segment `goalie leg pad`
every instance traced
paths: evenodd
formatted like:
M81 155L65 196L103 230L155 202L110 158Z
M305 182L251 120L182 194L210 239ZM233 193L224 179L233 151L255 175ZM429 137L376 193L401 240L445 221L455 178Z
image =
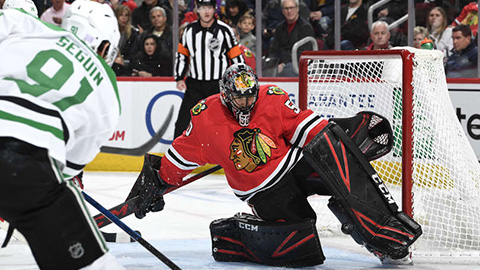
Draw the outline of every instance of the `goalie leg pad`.
M320 176L334 196L330 200L329 207L342 224L342 231L352 236L357 243L364 245L371 252L388 255L393 259L398 259L407 256L409 252L408 248L422 233L421 226L412 219L399 210L395 201L385 185L361 151L343 130L334 123L329 123L303 150L305 158Z
M246 261L275 266L292 267L302 267L322 264L325 259L318 236L315 225L315 221L310 219L300 222L283 222L263 221L249 214L237 214L233 217L215 220L210 225L213 256L216 261L232 262L237 261Z

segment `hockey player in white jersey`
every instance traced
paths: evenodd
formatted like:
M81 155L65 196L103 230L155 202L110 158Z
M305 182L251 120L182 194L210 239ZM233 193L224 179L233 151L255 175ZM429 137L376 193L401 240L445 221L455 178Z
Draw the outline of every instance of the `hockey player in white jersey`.
M5 0L3 4L3 9L21 9L32 15L36 17L38 17L38 11L33 1L31 0Z
M81 172L86 164L95 157L103 143L107 141L119 119L120 103L114 72L109 66L115 58L120 35L114 14L109 6L90 1L76 0L63 18L62 29L47 24L21 10L0 10L0 58L2 62L0 71L0 215L25 236L40 269L123 269L109 253L104 240L89 213L80 190L72 183L71 178Z

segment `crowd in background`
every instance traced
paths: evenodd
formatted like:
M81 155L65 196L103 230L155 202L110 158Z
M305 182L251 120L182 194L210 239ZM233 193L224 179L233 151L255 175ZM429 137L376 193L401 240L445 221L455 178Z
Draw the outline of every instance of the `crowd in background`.
M306 37L313 37L319 50L335 50L334 37L334 0L262 0L262 9L255 9L255 0L217 0L216 18L233 27L246 62L255 69L256 57L256 39L261 38L262 68L263 76L278 76L283 77L298 76L292 66L292 47L298 41ZM173 9L174 4L172 0L96 0L108 3L114 10L117 17L121 36L119 48L120 53L114 66L117 76L173 76L174 57L175 55L173 42L177 43L176 36L180 41L182 31L186 25L198 19L194 0L178 0L180 34L172 33ZM415 10L414 47L421 48L422 42L430 41L434 48L443 52L447 77L477 77L477 43L478 5L477 1L460 0L415 0ZM373 21L370 27L367 16L368 8L380 0L341 0L340 25L341 39L340 50L376 50L408 45L408 30L406 21L393 28L388 27L408 13L408 0L393 0L374 10ZM59 25L70 0L34 0L42 20ZM306 43L298 48L298 56L302 51L314 49L311 43ZM262 22L256 22L255 11L261 11ZM261 27L262 37L256 37L256 27Z

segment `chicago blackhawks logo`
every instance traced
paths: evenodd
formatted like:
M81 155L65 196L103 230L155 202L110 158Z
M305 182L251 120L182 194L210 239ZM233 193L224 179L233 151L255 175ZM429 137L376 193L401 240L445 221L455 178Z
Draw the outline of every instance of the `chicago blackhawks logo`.
M191 111L194 116L198 115L204 110L207 108L207 105L205 104L206 100L202 100L194 106L191 110Z
M283 95L286 93L283 90L276 86L270 86L267 91L267 94L270 95Z
M255 80L253 76L245 72L242 72L239 76L235 77L235 87L236 89L241 91L242 95L246 91L252 88L255 84Z
M241 170L245 169L249 173L259 166L267 163L268 159L272 154L272 149L276 149L277 147L273 140L264 134L262 134L259 128L252 129L244 128L234 133L234 138L230 146L230 160L232 160L236 169Z

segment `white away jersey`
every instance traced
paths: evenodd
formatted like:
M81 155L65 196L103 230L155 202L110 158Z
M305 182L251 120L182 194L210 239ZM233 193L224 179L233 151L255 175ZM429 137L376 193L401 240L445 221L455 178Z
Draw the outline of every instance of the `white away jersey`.
M43 22L36 18L18 10L0 10L0 104L0 137L13 137L48 150L51 157L56 160L66 179L80 172L86 164L94 158L113 131L120 115L120 104L115 75L110 67L88 47L71 33L60 28Z

